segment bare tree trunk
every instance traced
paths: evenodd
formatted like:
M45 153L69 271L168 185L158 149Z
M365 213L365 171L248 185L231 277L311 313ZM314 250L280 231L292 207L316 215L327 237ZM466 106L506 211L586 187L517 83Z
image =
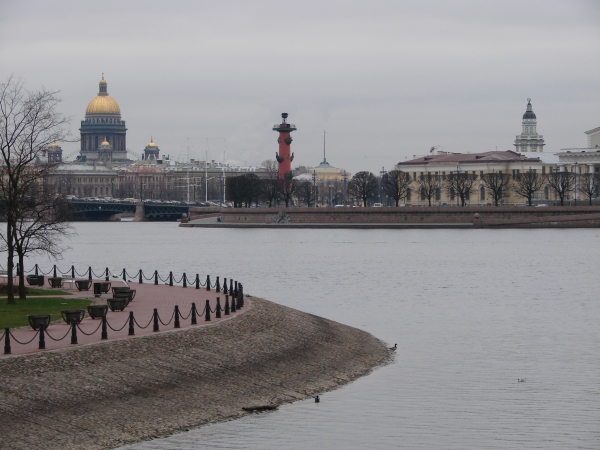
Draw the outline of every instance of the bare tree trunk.
M19 299L24 300L26 299L25 274L24 276L24 257L23 252L18 249L20 248L17 248L18 257L19 261L19 269L20 267L19 274Z
M10 218L7 218L7 233L6 237L7 243L7 272L8 276L7 281L7 304L11 305L15 305L16 303L13 290L13 278L12 276L14 268L13 264L14 250L13 232Z

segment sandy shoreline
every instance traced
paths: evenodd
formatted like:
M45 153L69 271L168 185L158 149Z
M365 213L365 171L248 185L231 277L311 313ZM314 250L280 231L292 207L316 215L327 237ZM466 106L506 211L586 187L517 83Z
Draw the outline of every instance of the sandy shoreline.
M0 449L16 449L38 447L49 449L108 449L165 435L204 424L247 415L243 407L291 402L334 388L358 378L389 359L389 351L380 341L366 332L257 298L252 298L252 307L244 314L213 326L194 328L42 353L25 355L0 360Z

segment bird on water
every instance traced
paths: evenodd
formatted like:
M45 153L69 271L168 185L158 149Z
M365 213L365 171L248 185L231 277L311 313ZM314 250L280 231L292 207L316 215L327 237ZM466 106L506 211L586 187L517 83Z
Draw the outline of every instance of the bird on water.
M525 379L523 379L519 378L518 381L519 382L525 382Z
M320 401L319 395L316 395L315 397L314 395L315 403L319 403Z
M393 345L395 346L389 348L390 351L396 351L397 347L397 344Z

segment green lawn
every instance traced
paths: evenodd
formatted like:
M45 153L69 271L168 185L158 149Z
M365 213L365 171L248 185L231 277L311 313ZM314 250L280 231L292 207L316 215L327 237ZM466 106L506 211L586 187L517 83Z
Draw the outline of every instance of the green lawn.
M38 295L50 296L61 295L71 295L71 293L55 289L44 289L38 288L26 287L27 295L37 296ZM7 292L0 292L0 297L7 297ZM15 294L16 297L18 297L18 290Z
M34 314L52 314L51 320L56 320L61 318L61 309L84 309L92 302L88 300L68 298L39 298L31 299L24 300L16 299L17 305L7 305L5 300L0 300L0 331L7 327L11 328L28 325L27 315Z

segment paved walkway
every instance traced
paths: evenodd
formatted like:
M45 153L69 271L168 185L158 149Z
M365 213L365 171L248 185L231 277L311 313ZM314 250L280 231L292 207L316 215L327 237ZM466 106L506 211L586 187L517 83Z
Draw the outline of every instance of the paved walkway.
M203 326L231 318L249 309L249 302L245 299L243 309L226 317L222 311L220 320L211 312L211 322L205 322L205 317L202 312L208 299L213 312L215 310L217 298L220 298L222 309L225 305L225 296L222 292L218 293L212 288L210 292L204 288L196 289L194 285L184 288L180 286L156 285L148 283L141 284L134 282L128 282L129 287L136 290L135 298L127 307L125 311L115 312L108 310L107 321L110 326L118 331L108 328L108 339L112 340L132 338L128 333L128 324L129 312L133 311L135 320L135 336L153 334L153 312L156 307L160 318L165 324L171 321L168 325L159 324L160 331L174 330L173 316L175 304L179 306L181 316L180 321L181 328L192 327L190 314L193 301L198 311L197 326ZM31 353L76 346L70 343L71 339L70 325L65 324L61 319L61 323L51 323L45 336L46 350L38 350L39 341L37 337L29 344L21 345L11 338L11 355ZM87 336L77 329L77 345L101 342L101 320L88 318L86 313L86 318L80 323L80 327L83 332L93 335ZM23 343L32 339L37 332L23 327L11 331L15 338ZM102 294L100 299L95 298L91 290L82 292L74 291L72 298L87 298L98 303L105 303L105 299L112 298L112 294ZM112 286L126 286L123 281L111 280ZM2 339L0 350L0 358L8 355L3 355L4 339ZM57 342L52 339L59 339L66 335L65 338ZM53 321L61 317L52 317Z

